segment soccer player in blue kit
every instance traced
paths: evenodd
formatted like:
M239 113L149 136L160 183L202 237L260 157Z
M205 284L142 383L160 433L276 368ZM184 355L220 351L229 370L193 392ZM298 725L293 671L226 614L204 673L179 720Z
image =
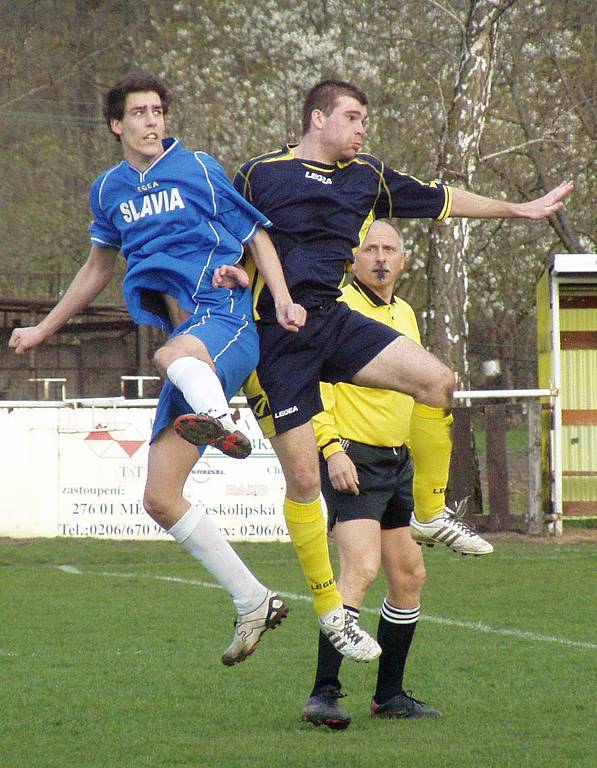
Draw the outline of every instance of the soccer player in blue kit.
M273 222L269 233L276 246L292 298L308 310L308 321L299 334L292 335L275 324L274 298L248 260L261 352L258 367L243 389L265 436L270 438L283 470L287 486L284 511L288 529L311 590L320 621L336 622L340 633L345 622L351 623L350 605L330 618L325 614L336 605L337 592L327 549L325 524L320 502L320 481L317 446L310 419L322 409L318 382L343 382L404 392L415 399L410 429L411 440L421 437L444 447L450 439L453 373L440 361L410 339L336 301L346 267L374 218L430 218L440 221L448 217L544 219L558 211L574 186L567 181L542 197L522 204L488 198L436 182L425 183L390 168L374 156L362 152L368 99L361 89L345 81L325 80L312 87L303 104L303 134L300 142L247 161L234 178L235 187ZM429 520L411 519L411 533L419 542L453 544L471 549L485 545L445 509L437 509Z
M280 596L260 583L244 564L200 505L191 505L183 496L183 486L198 458L197 448L177 435L174 425L177 416L198 445L211 444L233 458L243 458L250 450L250 441L233 426L228 403L259 360L258 338L252 316L252 300L248 287L226 281L226 270L240 259L246 246L275 297L277 321L288 331L296 333L305 321L305 310L291 300L275 250L264 230L270 222L235 190L219 164L207 153L187 151L175 138L166 138L165 118L171 97L163 82L145 71L126 75L104 97L104 116L113 135L121 143L124 159L99 176L89 192L93 216L90 255L59 302L37 326L15 329L8 344L20 355L42 343L99 294L113 276L119 249L128 262L122 290L133 321L156 326L171 333L167 341L155 354L154 361L166 380L161 392L152 432L144 500L145 510L201 563L231 595L237 611L233 640L221 659L228 666L245 659L254 650L264 631L279 624L289 610Z

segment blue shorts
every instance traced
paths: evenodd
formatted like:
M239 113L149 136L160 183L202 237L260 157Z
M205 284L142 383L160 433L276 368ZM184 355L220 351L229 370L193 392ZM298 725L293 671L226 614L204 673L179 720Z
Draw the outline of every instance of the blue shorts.
M203 342L216 366L216 372L228 401L238 393L247 377L256 366L259 359L259 340L255 324L251 317L244 314L237 315L229 312L227 306L216 308L212 306L196 313L174 330L169 339L184 334L191 334ZM156 411L150 442L154 441L161 431L182 414L194 411L180 392L168 379L162 387Z
M297 333L292 333L273 323L258 323L260 342L260 363L244 385L244 392L264 435L269 438L306 423L321 410L320 381L332 383L351 382L352 377L401 334L380 322L369 318L350 308L343 302L332 302L320 308L309 309L306 325Z

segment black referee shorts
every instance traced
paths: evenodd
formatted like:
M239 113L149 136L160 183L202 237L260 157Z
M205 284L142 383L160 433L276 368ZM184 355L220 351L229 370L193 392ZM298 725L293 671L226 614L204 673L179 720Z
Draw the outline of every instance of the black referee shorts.
M389 448L377 447L342 439L345 451L356 467L358 473L360 494L341 493L332 488L327 470L327 462L320 453L320 462L322 489L328 512L328 525L330 530L336 522L361 519L373 519L379 521L382 529L392 529L408 526L414 508L413 493L413 465L408 449L404 445L397 448Z

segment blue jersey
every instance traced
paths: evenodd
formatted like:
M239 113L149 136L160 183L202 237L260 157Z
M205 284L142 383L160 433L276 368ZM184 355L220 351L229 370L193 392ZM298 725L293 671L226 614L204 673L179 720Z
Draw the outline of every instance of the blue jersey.
M128 265L122 290L133 321L172 330L162 294L172 295L182 308L192 313L228 299L235 312L250 310L250 293L246 290L213 289L210 282L217 266L236 263L260 226L267 227L271 223L234 189L220 164L207 153L189 151L173 138L164 139L164 151L145 172L137 170L125 160L101 174L90 188L90 203L94 218L90 228L91 242L101 247L121 249Z
M346 266L364 238L372 221L377 218L430 218L441 220L450 214L452 195L450 187L437 182L424 183L413 177L394 170L372 155L359 153L352 160L331 165L295 158L291 146L250 160L241 167L234 179L235 188L272 220L273 226L269 233L276 246L293 300L308 308L315 307L336 299ZM275 320L275 310L272 297L259 275L252 274L256 319Z

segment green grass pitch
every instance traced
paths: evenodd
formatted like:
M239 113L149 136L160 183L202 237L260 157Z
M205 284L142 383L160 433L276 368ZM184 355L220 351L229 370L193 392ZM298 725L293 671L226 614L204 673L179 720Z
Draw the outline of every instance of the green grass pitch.
M494 539L495 554L482 558L462 558L438 546L425 552L428 575L422 606L423 612L407 668L406 689L445 713L440 721L371 721L368 711L377 665L343 664L342 678L353 723L345 732L331 732L300 722L300 712L312 684L316 650L316 622L292 548L286 544L242 544L236 549L263 581L286 594L292 611L280 628L266 634L252 658L230 669L221 665L220 656L232 636L233 604L220 588L210 588L211 577L175 544L72 539L0 541L0 767L5 768L265 768L418 768L453 767L464 768L593 768L597 763L595 695L597 648L595 633L595 544L581 541L527 540L510 536ZM381 578L370 592L361 620L373 632L385 586Z

